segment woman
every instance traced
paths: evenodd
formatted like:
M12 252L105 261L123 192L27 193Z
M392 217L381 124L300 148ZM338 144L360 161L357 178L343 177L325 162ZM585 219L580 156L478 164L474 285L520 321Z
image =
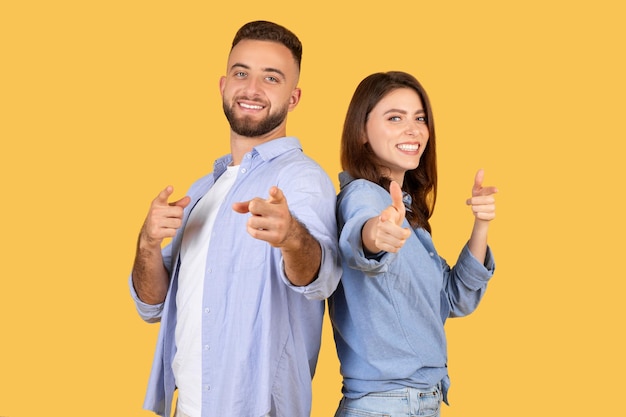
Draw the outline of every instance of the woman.
M435 132L431 107L425 90L413 76L402 71L371 74L359 84L349 105L342 135L340 187L337 203L337 212L343 268L342 282L329 300L329 308L343 379L343 397L335 416L439 416L441 400L447 402L448 379L446 342L444 323L447 318L468 315L478 306L494 270L494 263L486 241L489 223L495 216L495 187L482 187L483 170L476 174L471 197L466 202L473 209L474 225L469 240L462 250L455 266L450 267L434 248L429 221L436 201L437 179Z

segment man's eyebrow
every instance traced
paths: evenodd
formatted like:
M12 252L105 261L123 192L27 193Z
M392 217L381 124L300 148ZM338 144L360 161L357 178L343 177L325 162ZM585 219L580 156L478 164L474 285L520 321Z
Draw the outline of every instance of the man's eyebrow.
M281 70L274 68L269 67L262 70L265 72L271 72L276 73L285 78L285 74Z
M251 68L247 65L242 63L234 63L231 67L230 69L232 70L236 68L240 68L249 69Z
M269 72L278 74L284 78L285 78L285 76L284 72L279 69L274 68L270 67L262 68L263 73L264 72ZM241 63L235 63L231 66L231 70L238 68L241 68L249 70L251 67L248 65Z

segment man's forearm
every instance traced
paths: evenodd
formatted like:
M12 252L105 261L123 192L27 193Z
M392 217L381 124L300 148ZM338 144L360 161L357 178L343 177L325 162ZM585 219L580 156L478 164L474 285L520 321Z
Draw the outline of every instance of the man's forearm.
M321 245L300 222L294 218L292 231L286 241L287 244L281 248L285 266L285 273L290 282L294 285L299 286L304 286L313 282L319 273L322 255Z
M169 283L169 275L163 264L163 260L160 249L142 247L142 245L138 244L135 260L132 273L132 280L135 291L141 300L145 303L154 305L162 303L165 299Z

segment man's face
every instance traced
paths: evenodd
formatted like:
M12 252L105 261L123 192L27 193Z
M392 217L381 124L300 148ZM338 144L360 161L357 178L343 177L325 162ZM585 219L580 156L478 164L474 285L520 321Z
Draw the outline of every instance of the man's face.
M297 87L299 72L298 67L289 49L278 42L251 40L242 40L232 50L228 59L227 74L219 80L224 112L234 133L246 137L285 137L287 113L297 106L300 98L300 91Z

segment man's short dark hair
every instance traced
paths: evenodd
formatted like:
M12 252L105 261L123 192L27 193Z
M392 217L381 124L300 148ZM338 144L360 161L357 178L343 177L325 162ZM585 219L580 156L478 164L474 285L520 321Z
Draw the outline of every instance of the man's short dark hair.
M296 35L285 27L269 21L252 21L242 26L235 35L232 43L231 50L242 40L254 40L271 41L281 43L290 50L300 70L301 65L302 53L302 44Z

